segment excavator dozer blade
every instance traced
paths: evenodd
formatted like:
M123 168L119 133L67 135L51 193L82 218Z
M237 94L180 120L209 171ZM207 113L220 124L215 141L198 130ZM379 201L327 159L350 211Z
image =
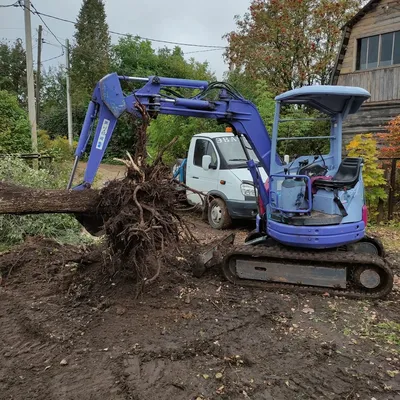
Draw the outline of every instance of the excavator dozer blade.
M208 246L206 250L199 254L197 261L192 267L193 276L200 277L203 275L206 270L222 262L226 249L230 248L234 244L235 234L231 233L226 235L221 239L214 243Z

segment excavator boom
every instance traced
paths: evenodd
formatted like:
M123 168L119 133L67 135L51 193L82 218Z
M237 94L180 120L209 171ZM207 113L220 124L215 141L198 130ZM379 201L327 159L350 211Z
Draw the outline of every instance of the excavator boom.
M244 136L254 150L263 168L268 172L270 167L271 147L271 139L260 115L254 104L244 98L229 84L222 82L209 83L204 81L169 78L153 76L146 78L119 76L113 72L101 79L94 90L86 115L75 154L75 160L73 169L68 185L68 189L72 187L74 176L78 162L86 149L96 123L93 141L83 182L73 189L89 188L92 184L116 125L118 119L124 112L142 118L135 104L142 104L151 118L155 118L160 114L213 119L231 126L235 134ZM256 185L260 187L260 193L267 202L267 196L257 165L249 159L249 167ZM142 87L129 94L125 95L120 84L124 81L144 83ZM198 90L197 94L188 98L176 96L171 96L170 88ZM217 100L210 100L211 95L215 99L215 91L219 91ZM276 163L282 164L280 158L276 156ZM243 144L244 152L248 154L246 147Z

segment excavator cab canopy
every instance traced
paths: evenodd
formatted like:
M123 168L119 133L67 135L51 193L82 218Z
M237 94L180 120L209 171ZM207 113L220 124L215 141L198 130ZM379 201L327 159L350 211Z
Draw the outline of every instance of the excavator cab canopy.
M299 104L308 106L316 109L321 112L332 116L338 114L338 113L342 115L342 119L346 118L348 114L352 114L356 113L364 102L370 98L370 93L362 88L354 87L327 85L315 85L311 86L305 86L301 88L288 91L277 96L275 100L285 104Z

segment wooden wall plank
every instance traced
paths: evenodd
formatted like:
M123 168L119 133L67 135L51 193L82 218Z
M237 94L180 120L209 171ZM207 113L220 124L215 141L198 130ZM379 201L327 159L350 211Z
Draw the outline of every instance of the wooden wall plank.
M390 67L374 69L374 70L359 71L352 73L344 74L340 74L338 80L338 85L351 86L358 86L368 90L371 94L371 102L383 101L400 100L400 66L396 67Z
M349 116L345 121L343 125L343 133L344 141L346 142L350 141L353 136L360 133L370 133L377 134L375 133L385 132L386 124L393 118L400 115L400 101L392 101L390 102L386 102L364 103L358 113Z

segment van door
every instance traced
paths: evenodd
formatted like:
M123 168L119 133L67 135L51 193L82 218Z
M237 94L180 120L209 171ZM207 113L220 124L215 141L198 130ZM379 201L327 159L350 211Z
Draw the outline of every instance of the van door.
M213 190L217 190L219 181L219 171L220 161L213 142L209 139L205 138L196 138L196 140L193 153L188 155L189 158L187 163L186 184L190 187L206 194ZM189 191L187 191L187 198L189 202L195 204L201 204L201 199L199 195ZM202 159L203 155L210 155L212 168L205 170L202 167Z

